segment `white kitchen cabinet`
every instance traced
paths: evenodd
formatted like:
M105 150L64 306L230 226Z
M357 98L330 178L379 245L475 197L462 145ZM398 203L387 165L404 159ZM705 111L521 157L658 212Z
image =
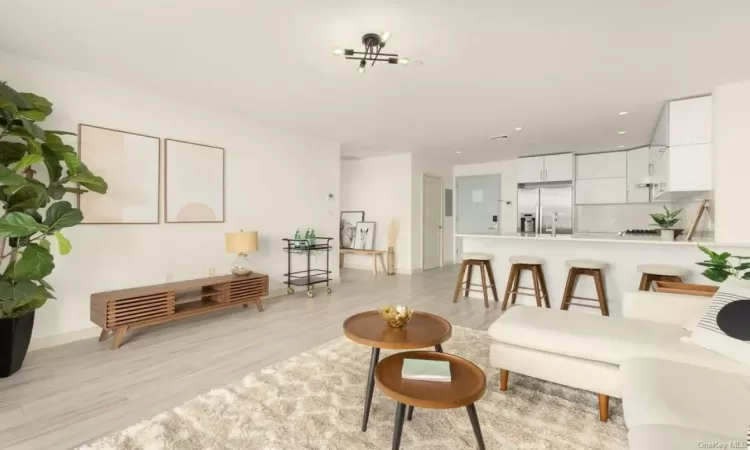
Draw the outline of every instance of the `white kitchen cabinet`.
M566 154L561 154L545 156L544 159L544 181L550 182L563 181L569 181L573 180L573 153L568 153Z
M554 182L561 181L569 181L573 180L573 153L561 154L543 156L527 157L517 159L517 183L523 183Z
M517 183L528 183L543 182L544 178L544 156L537 156L535 157L526 157L517 159Z
M638 187L638 185L650 181L651 174L650 155L650 151L649 146L637 149L626 151L627 167L627 188L626 199L627 203L645 203L650 202L649 187Z
M711 95L702 97L688 99L669 102L669 110L668 114L669 128L669 147L688 145L703 144L712 142L712 120L713 122L712 99Z
M576 205L595 204L619 204L626 203L627 195L627 177L620 177L618 178L606 178L577 180L575 189L576 193Z
M706 191L712 190L712 171L711 144L686 145L665 148L653 169L654 174L652 178L654 182L653 193L654 199L668 201L689 198L702 198L706 196Z
M576 155L576 180L608 178L619 178L626 177L626 151Z

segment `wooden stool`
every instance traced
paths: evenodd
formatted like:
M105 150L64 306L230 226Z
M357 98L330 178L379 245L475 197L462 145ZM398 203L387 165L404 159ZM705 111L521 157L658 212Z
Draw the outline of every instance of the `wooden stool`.
M567 260L565 266L570 268L562 301L561 310L567 310L572 305L593 308L599 308L602 315L608 316L609 314L606 295L601 271L607 267L607 263L601 261L591 260ZM577 279L579 275L591 275L594 279L597 295L596 299L577 297L573 295ZM597 302L598 306L580 303L573 303L572 299Z
M495 302L499 301L495 283L494 276L490 262L491 255L482 253L464 253L463 260L459 272L458 280L456 285L453 302L456 303L460 292L463 286L464 292L464 296L468 297L470 291L475 292L482 292L484 297L485 308L489 308L489 302L487 290L491 288ZM474 266L479 266L482 282L481 289L471 289L472 286L481 286L477 284L471 284L472 270ZM487 278L489 278L489 286L487 283ZM467 281L463 281L465 277Z
M502 310L506 310L509 298L514 306L518 294L532 296L536 297L536 302L538 307L542 307L542 301L546 308L550 308L548 293L544 276L542 269L543 259L532 256L524 256L520 255L510 257L511 267L502 306ZM522 270L528 270L531 272L534 288L519 286L520 276ZM535 292L533 294L525 292L520 292L521 289Z
M644 291L650 291L654 281L663 281L682 282L682 277L688 275L689 271L688 270L678 266L666 265L638 265L636 268L638 272L642 273L639 290Z

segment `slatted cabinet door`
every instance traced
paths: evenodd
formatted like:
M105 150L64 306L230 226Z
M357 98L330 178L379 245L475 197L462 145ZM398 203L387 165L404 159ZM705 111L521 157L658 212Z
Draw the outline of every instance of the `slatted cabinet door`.
M267 295L268 295L268 277L258 277L256 278L239 279L233 280L229 283L229 291L228 302L235 302L250 299L258 299Z
M168 292L162 292L141 296L109 301L107 304L107 328L111 329L155 319L166 317L175 313L175 292L170 291Z

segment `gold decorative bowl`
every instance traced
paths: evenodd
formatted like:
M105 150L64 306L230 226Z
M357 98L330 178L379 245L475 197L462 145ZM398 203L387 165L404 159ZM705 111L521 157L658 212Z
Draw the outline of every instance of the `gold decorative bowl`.
M388 326L395 328L402 328L411 318L413 313L412 309L406 306L398 306L396 307L388 306L379 310L379 313Z

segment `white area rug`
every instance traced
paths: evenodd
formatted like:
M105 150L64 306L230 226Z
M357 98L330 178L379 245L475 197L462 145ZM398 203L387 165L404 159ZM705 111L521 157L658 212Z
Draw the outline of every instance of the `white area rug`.
M342 337L246 377L241 382L208 392L172 410L82 447L86 450L121 449L177 449L181 450L228 449L383 449L391 446L395 408L395 402L379 392L376 387L367 433L360 430L370 349L351 342ZM488 378L488 388L484 397L476 405L487 449L626 449L626 433L620 400L612 399L608 424L598 421L597 395L511 373L508 392L499 392L497 370L488 366L489 337L486 332L454 327L453 338L443 345L444 350L471 360L484 370ZM401 449L448 450L476 448L476 442L465 408L449 410L415 410L413 421L405 421ZM393 352L381 351L381 359Z

